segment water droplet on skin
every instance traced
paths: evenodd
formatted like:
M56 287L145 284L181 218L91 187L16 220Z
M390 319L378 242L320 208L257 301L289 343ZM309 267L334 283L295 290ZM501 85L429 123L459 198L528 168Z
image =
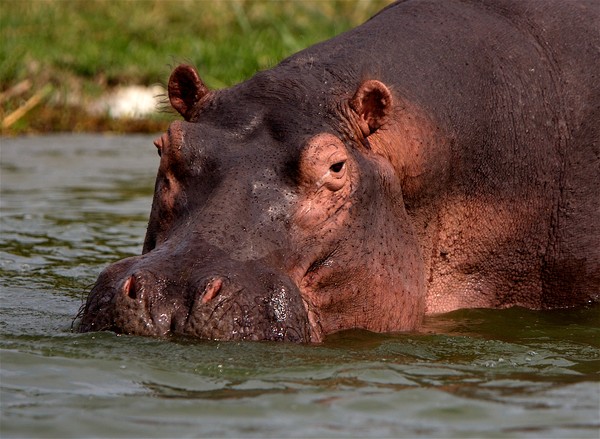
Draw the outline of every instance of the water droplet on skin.
M286 305L287 301L286 299L287 293L284 287L280 287L275 294L271 297L271 302L273 306L273 311L275 315L276 320L281 322L286 320L287 316L287 309Z

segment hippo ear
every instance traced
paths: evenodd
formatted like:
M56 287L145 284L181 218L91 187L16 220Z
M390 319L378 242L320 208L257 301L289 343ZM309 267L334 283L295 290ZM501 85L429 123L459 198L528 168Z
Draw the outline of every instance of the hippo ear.
M353 97L350 101L350 106L356 113L358 117L358 123L363 135L366 137L373 133L386 123L392 112L392 94L386 85L377 80L367 80L361 84Z
M189 121L195 106L209 91L200 78L195 68L188 65L179 65L171 74L169 79L168 88L169 99L172 106L183 116L186 121Z

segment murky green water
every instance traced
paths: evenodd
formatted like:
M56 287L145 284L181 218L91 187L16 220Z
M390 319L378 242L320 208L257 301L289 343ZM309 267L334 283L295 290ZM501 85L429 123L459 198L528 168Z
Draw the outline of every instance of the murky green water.
M1 212L0 259L1 437L461 437L599 438L600 428L600 308L539 313L520 309L463 311L427 320L427 334L376 335L358 331L339 334L316 346L264 343L200 342L188 339L162 340L104 334L71 334L71 321L100 270L113 260L139 253L144 235L158 159L149 137L64 136L1 139Z

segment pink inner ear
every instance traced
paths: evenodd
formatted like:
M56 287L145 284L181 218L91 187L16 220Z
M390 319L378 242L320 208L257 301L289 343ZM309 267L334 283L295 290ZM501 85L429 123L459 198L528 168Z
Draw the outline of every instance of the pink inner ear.
M174 109L178 111L183 117L188 122L196 105L209 91L200 78L195 68L188 65L179 65L172 73L169 80L168 91L170 102Z
M362 83L355 94L350 103L352 109L356 112L359 117L359 125L365 137L371 134L385 124L392 108L392 95L386 85L379 81L375 80L369 80Z

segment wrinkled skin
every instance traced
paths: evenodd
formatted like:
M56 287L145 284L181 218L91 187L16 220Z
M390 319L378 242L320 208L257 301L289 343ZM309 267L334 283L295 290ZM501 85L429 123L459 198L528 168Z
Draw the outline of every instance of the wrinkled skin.
M320 341L329 333L353 327L382 332L417 330L425 313L438 313L466 307L524 306L536 309L582 305L598 299L600 288L600 115L600 63L599 4L594 1L439 1L415 0L392 5L359 28L303 51L231 89L208 91L194 68L184 65L174 69L169 82L170 103L183 117L155 142L161 158L143 254L114 263L101 274L81 313L80 331L107 330L130 334L161 336L181 333L206 339Z

